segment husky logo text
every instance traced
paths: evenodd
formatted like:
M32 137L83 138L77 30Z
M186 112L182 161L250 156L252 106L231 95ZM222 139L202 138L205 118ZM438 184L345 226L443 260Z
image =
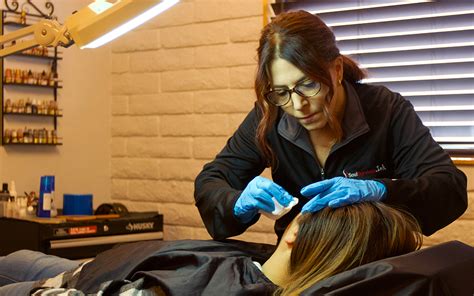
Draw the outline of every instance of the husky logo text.
M129 223L125 228L129 231L149 230L152 230L154 227L154 222L144 222L140 223Z

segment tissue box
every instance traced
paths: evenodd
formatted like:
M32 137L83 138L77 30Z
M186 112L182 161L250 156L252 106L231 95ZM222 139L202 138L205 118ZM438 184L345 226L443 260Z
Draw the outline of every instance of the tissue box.
M93 194L63 194L63 215L93 215Z

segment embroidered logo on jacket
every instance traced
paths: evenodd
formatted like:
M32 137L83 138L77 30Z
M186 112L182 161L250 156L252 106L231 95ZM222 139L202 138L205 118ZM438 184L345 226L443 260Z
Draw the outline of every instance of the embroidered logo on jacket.
M347 178L354 178L363 177L369 175L373 175L383 171L385 171L387 170L384 164L380 164L375 167L375 169L371 169L364 171L348 172L345 168L343 171L344 176Z

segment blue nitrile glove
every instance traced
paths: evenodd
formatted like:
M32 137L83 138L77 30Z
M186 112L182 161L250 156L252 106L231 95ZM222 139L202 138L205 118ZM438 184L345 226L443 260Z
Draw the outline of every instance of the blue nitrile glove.
M268 179L260 176L257 176L248 184L241 194L234 207L233 213L241 222L246 223L250 222L257 214L260 209L267 212L272 212L275 208L272 198L273 197L282 205L286 207L292 201L293 197L279 185Z
M301 195L313 198L304 205L301 212L304 213L318 211L327 206L334 208L365 201L378 201L383 199L386 194L386 188L384 184L378 181L353 179L341 177L336 177L331 179L325 180L308 185L301 190Z

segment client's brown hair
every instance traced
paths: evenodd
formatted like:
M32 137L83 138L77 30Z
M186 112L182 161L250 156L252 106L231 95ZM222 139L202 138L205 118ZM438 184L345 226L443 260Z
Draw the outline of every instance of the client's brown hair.
M422 237L420 227L414 217L408 213L377 202L365 202L335 209L327 208L312 214L304 214L299 217L298 222L299 226L297 236L291 254L289 270L290 278L287 284L276 294L283 295L298 295L303 291L321 280L336 274L367 263L385 258L404 254L419 249L422 243Z

